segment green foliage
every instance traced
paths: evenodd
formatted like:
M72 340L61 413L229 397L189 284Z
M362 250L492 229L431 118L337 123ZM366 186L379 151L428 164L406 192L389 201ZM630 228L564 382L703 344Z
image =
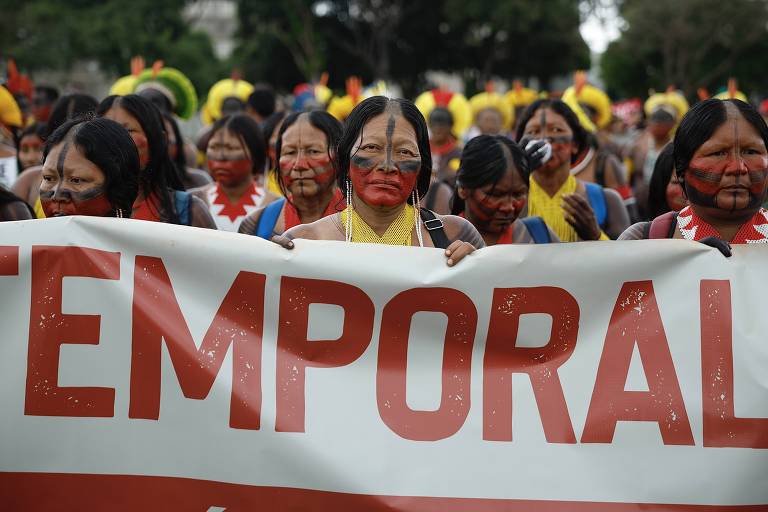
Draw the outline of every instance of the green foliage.
M118 74L128 74L130 59L137 54L143 56L149 66L156 59L163 59L167 66L179 68L187 74L202 95L222 73L221 64L216 60L209 37L203 33L191 31L180 15L186 0L165 0L161 2L153 0L75 0L64 2L53 0L28 0L20 3L3 0L0 4L0 17L3 21L0 33L0 47L4 56L14 57L21 68L29 70L43 69L66 70L77 60L90 59L97 60L104 70Z
M706 88L713 94L726 85L728 77L733 76L739 80L740 89L749 92L768 90L768 77L763 70L763 62L768 46L768 3L764 0L743 0L728 2L720 0L676 0L672 2L650 2L642 0L623 0L620 5L620 14L627 23L620 38L609 46L602 58L601 64L602 74L610 92L620 96L645 96L649 89L662 90L673 84L692 97L700 86Z

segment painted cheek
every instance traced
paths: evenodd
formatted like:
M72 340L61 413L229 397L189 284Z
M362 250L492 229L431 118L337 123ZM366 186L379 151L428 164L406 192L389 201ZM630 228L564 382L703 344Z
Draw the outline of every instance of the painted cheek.
M65 189L56 189L53 191L41 191L40 195L41 205L46 216L47 217L78 215L89 216L109 216L113 210L112 205L107 198L102 187L97 187L91 190L80 192L76 192Z
M291 174L292 171L295 166L295 159L283 157L278 162L278 166L282 177L286 187L290 188L290 186L294 180Z
M364 162L362 166L358 163L350 163L350 178L357 195L367 204L375 206L395 206L405 203L415 187L419 172L377 172L372 170L374 166L369 166L367 160L362 159Z
M513 199L512 204L514 208L516 214L519 215L525 207L528 198L524 197L523 198L514 200Z
M149 157L148 142L146 136L139 134L134 134L133 139L138 151L141 170L142 169L146 168L149 162Z
M474 197L466 199L467 205L474 220L486 223L492 219L496 209L491 206L483 199L477 199Z
M332 181L335 177L335 173L329 158L319 158L317 159L312 159L308 161L308 166L315 171L313 178L314 181L320 185L326 184Z
M251 175L253 164L250 159L238 159L236 160L208 160L208 167L210 172L216 181L224 185L228 186L240 184Z
M666 190L666 201L669 208L674 211L678 211L682 209L685 205L686 201L684 197L682 187L677 183L668 183Z

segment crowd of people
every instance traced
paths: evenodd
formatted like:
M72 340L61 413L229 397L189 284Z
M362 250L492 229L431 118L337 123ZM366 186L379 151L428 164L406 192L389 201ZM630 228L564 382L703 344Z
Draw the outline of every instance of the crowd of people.
M254 86L236 76L216 83L199 112L196 90L182 72L155 65L120 79L102 101L83 93L60 95L52 86L0 86L0 163L9 188L0 186L0 222L72 215L119 217L230 231L271 240L289 249L297 238L444 248L447 264L452 266L474 251L493 244L566 242L675 238L703 242L730 256L730 244L768 243L768 212L763 208L768 180L768 127L760 111L732 86L720 97L701 99L691 107L678 90L653 94L643 103L636 99L612 104L608 96L577 72L573 85L561 94L534 91L517 82L503 95L491 87L470 98L441 86L425 92L413 101L380 94L382 86L364 90L358 80L349 80L347 95L335 98L323 83L297 85L290 102L281 101L268 86ZM205 126L193 141L184 137L177 122L199 114Z

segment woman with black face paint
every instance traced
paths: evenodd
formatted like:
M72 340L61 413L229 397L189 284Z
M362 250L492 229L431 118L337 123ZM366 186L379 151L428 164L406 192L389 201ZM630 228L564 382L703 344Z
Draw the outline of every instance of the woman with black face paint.
M46 217L76 215L118 217L130 217L138 190L139 156L133 141L125 129L115 122L105 119L67 121L48 138L44 152L44 160L39 195Z
M695 105L684 117L675 135L673 154L675 171L690 204L678 212L669 212L649 222L632 225L621 237L622 240L657 238L676 238L703 242L716 247L727 255L731 254L727 244L768 243L768 212L762 206L768 185L768 127L758 112L750 105L738 100L709 99Z

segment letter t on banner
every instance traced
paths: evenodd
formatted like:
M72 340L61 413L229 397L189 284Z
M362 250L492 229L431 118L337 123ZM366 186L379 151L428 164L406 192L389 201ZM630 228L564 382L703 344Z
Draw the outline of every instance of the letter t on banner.
M275 431L290 432L305 432L305 375L307 367L323 368L345 366L359 358L371 342L375 309L371 300L361 289L349 284L333 281L283 277L281 283L276 377L277 383L276 418ZM336 340L307 340L310 304L333 304L344 308L344 319L342 335Z

